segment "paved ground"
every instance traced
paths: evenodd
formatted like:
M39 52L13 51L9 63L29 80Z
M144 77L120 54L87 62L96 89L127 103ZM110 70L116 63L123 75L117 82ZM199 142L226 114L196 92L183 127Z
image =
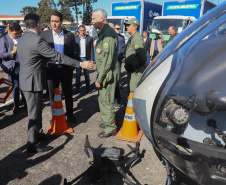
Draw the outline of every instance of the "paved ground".
M74 101L74 114L79 121L79 125L72 125L75 133L64 135L54 140L42 143L55 147L52 151L31 156L27 156L26 151L27 122L28 122L26 109L22 105L20 114L13 115L12 110L13 106L12 95L8 98L9 103L0 104L0 185L8 184L13 185L61 185L66 177L68 182L74 182L71 184L86 185L90 184L91 173L86 173L82 178L77 177L89 168L89 162L84 150L84 144L86 135L88 135L90 142L93 147L97 147L101 145L104 147L117 147L122 148L127 152L129 151L127 143L134 147L136 144L118 140L113 137L106 139L97 138L97 134L102 131L98 126L101 121L101 117L98 106L97 97L97 92L93 86L93 93L86 95L84 79L82 76L82 84L81 93L77 95L73 95ZM145 155L142 159L133 164L130 170L132 175L140 184L157 185L164 185L166 178L166 172L163 166L156 156L149 141L144 135L141 140L140 150ZM97 184L122 185L127 184L122 181L122 176L116 173L105 174L106 180ZM119 128L121 127L123 119L125 107L127 102L126 95L126 84L122 90L123 100L123 107L116 111L116 120ZM48 99L45 98L43 110L43 127L48 126L51 115ZM0 86L0 98L6 92L8 87ZM91 83L93 84L96 75L95 71L91 71ZM4 77L7 78L6 74L0 72L0 78ZM122 79L125 83L125 72L123 72Z

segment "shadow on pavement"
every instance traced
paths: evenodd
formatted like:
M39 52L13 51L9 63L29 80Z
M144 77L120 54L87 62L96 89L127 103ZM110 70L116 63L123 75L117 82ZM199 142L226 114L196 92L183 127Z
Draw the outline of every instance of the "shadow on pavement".
M91 96L87 98L81 99L77 105L77 106L78 107L74 108L74 113L76 110L76 114L75 112L74 115L78 120L79 123L83 123L88 121L89 118L93 116L96 112L99 112L99 106L97 101L95 97L97 97L97 95L91 95ZM89 105L88 107L87 109L87 105Z
M0 130L5 128L25 118L26 116L27 118L27 109L25 107L21 107L20 110L20 112L16 114L12 114L10 115L6 112L12 111L13 107L13 103L2 107L0 107L0 119L1 117L0 122L1 122L0 126Z
M69 135L64 135L68 137L67 138L64 143L47 153L43 153L43 155L33 159L30 158L34 156L32 155L39 155L37 154L27 154L26 149L26 145L23 146L14 151L0 161L0 179L1 185L5 185L9 183L11 181L15 179L22 179L28 175L26 171L26 169L30 168L49 159L58 152L63 149L66 144L71 140L73 139L73 136L68 134ZM47 179L46 182L50 182L51 179L53 180L50 184L58 185L59 179L58 175L57 178L56 178ZM54 140L49 140L42 143L48 144Z
M57 175L54 175L40 183L39 185L49 185L53 184L56 185L60 185L62 181L62 176L59 174L55 174Z

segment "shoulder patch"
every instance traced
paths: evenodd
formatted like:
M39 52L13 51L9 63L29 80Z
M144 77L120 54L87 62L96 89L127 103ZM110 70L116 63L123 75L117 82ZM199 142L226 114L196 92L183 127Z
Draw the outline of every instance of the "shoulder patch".
M139 47L139 45L137 44L135 44L135 49L138 49Z
M96 48L96 53L99 54L101 53L101 48L99 47Z
M108 48L108 43L104 43L103 46L105 49Z

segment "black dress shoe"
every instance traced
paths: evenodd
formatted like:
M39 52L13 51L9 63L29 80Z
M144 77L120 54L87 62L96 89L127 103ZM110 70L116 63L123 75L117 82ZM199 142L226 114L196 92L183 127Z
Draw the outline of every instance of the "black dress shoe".
M27 149L27 153L32 153L45 152L50 150L54 148L50 146L41 146L36 144L36 145L29 146Z
M47 140L56 139L58 136L54 134L53 135L47 134L41 133L43 134L39 134L38 138L38 142L40 142L44 140Z
M100 126L98 127L105 129L105 125L102 123L98 125Z
M104 131L98 134L98 137L101 138L108 138L109 137L117 134L117 130L116 129L111 132L109 133L104 132Z

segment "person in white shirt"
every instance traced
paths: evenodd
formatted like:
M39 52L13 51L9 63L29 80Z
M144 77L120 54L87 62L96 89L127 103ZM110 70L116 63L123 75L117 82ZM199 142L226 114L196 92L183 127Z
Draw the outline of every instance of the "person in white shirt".
M79 49L79 59L82 61L86 61L90 60L92 63L94 60L94 53L93 42L93 38L88 35L85 34L86 30L86 29L84 25L80 25L79 28L79 35L76 35L75 37L76 47L80 48ZM82 69L81 67L76 69L76 94L80 92L80 80ZM86 92L89 93L91 92L90 85L90 81L89 70L83 69L84 74L85 78L86 86Z
M71 123L77 123L77 121L73 114L73 109L72 88L72 84L73 72L74 68L69 66L63 65L58 64L57 62L53 61L49 60L51 61L48 61L47 70L47 82L48 84L50 101L51 109L53 112L53 108L54 96L55 88L59 88L59 84L61 83L65 98L65 101L67 113L67 120ZM63 17L61 13L56 11L51 14L50 21L51 26L52 30L49 30L42 32L42 37L48 42L50 46L60 53L65 55L71 58L78 60L77 55L79 51L75 44L75 38L73 33L69 31L63 29L61 26L63 22Z
M149 36L148 37L148 32L145 30L143 33L143 37L145 45L144 46L146 53L147 63L150 64L150 50L151 40Z

